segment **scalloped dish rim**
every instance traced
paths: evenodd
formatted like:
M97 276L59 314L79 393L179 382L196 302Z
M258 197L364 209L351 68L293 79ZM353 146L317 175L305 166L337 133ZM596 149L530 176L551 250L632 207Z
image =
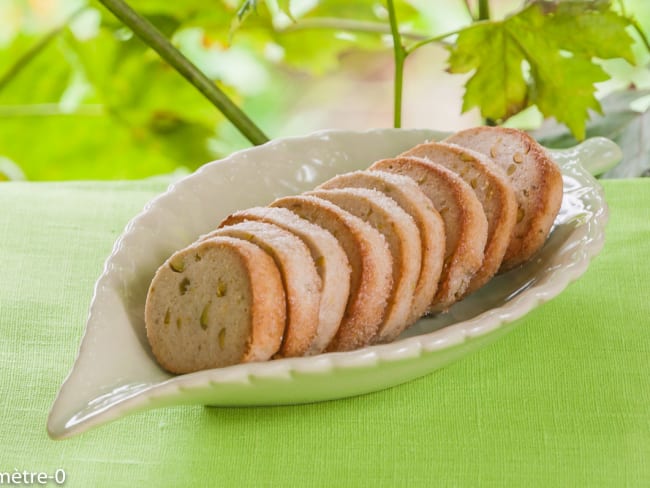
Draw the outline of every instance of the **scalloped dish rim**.
M396 371L394 381L369 381L355 390L355 385L338 375L339 371L364 370L358 378L372 378L383 365L421 359L433 353L442 353L480 338L492 335L523 316L540 304L556 296L585 272L590 262L604 246L604 229L609 215L602 190L597 182L580 164L580 155L602 152L601 159L614 160L621 155L615 143L602 138L592 139L576 147L551 153L565 162L560 165L565 178L574 176L579 183L589 183L590 193L579 187L576 193L578 202L591 196L598 204L589 217L575 224L575 229L584 231L583 241L577 243L577 260L563 260L561 268L508 298L502 306L486 310L477 315L432 331L399 339L392 343L372 346L344 353L330 353L304 358L292 358L260 363L251 363L175 376L162 373L158 382L118 381L101 393L92 393L94 372L88 370L87 358L98 345L96 336L90 337L89 330L106 322L106 304L100 300L103 294L113 293L117 304L129 308L119 301L119 283L114 275L131 271L138 265L129 262L124 255L136 238L154 224L161 225L152 215L165 211L164 205L172 198L188 197L186 205L192 206L191 193L216 165L255 158L265 154L282 154L283 147L297 146L308 152L317 141L332 141L333 148L338 140L344 148L347 140L380 141L386 138L386 145L403 141L438 139L446 133L417 129L374 129L362 132L339 130L320 131L309 135L274 140L264 145L237 152L222 160L209 163L173 184L163 193L152 199L137 216L132 219L117 240L95 285L89 316L74 365L57 394L48 418L48 432L51 438L65 438L134 412L171 405L189 404L244 405L270 405L328 400L375 391L411 380L435 370L472 351L453 353L440 359L430 358L426 364L416 365L417 373ZM312 394L313 399L297 396L295 401L226 401L218 389L238 388L243 385L264 395L273 395L272 387L281 381L289 395L292 381L303 381L303 377L321 379L328 376L342 384L341 394ZM128 357L129 347L138 348L137 338L124 352ZM343 171L347 159L339 154ZM291 186L290 178L280 183ZM254 398L245 393L241 398ZM162 232L171 232L167 226ZM272 187L273 181L264 183Z

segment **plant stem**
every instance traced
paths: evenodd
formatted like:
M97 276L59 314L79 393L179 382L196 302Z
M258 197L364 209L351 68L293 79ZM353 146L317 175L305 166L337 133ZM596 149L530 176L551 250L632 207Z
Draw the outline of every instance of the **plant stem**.
M158 29L132 9L124 0L100 0L100 2L149 46L153 49L167 62L196 88L252 143L256 145L262 144L268 141L268 137L263 133L241 109L234 104L222 90L177 49L170 42Z
M62 24L48 33L21 55L7 70L0 78L0 91L2 91L12 80L16 78L23 69L43 51L47 48L52 41L65 29L70 22L86 9L86 5L74 11L66 18Z
M280 33L287 33L305 30L313 30L317 29L330 30L340 30L365 33L390 34L391 32L390 27L383 23L371 21L361 21L357 20L332 17L316 17L312 18L301 19L283 28L275 30ZM400 32L401 37L416 40L423 40L426 36L410 32Z
M446 38L456 34L457 34L468 27L464 27L436 36L423 39L405 49L407 55L410 54L421 47L428 44L436 42L440 42ZM476 22L471 25L475 25L479 22Z
M478 21L490 21L490 15L489 0L479 0ZM485 125L490 126L496 126L497 124L495 120L488 117L484 119Z
M393 0L387 0L387 4L389 15L390 24L393 41L394 60L395 64L394 79L394 128L401 128L402 96L404 62L408 54L404 48L398 26L394 7Z
M479 0L478 5L479 9L478 14L478 20L489 20L490 18L490 11L489 0Z

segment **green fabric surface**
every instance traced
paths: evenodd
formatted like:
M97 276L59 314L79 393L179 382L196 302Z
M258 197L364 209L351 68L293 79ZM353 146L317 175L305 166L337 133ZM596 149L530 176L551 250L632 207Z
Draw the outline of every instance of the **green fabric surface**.
M606 245L584 276L551 302L533 311L507 336L479 352L424 378L384 391L350 399L301 406L258 408L173 407L135 414L62 442L48 439L45 426L49 408L76 355L94 285L116 237L147 201L166 187L161 181L60 183L54 184L0 183L0 369L0 406L3 414L0 435L0 472L66 470L66 486L90 487L175 486L405 486L650 486L650 193L650 179L604 181L611 212Z

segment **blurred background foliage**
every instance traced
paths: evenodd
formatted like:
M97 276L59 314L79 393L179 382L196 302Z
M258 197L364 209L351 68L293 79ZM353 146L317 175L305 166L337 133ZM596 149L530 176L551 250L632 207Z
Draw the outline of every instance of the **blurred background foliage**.
M0 0L0 179L58 180L139 178L176 172L183 173L249 144L211 104L98 3L79 0ZM393 55L387 12L381 0L290 0L292 19L286 13L287 0L261 2L239 26L237 13L241 6L240 0L132 0L128 3L166 34L180 50L221 87L271 138L304 134L323 128L363 129L392 126ZM617 58L600 62L611 79L596 85L606 113L587 124L587 135L601 134L623 141L639 156L628 171L613 176L632 176L647 171L649 150L644 122L650 105L650 53L630 29L635 42L632 48L636 64ZM402 127L426 127L450 131L482 122L476 108L462 113L464 86L471 74L453 75L446 72L449 53L437 43L423 47L407 58ZM472 23L468 3L461 0L414 0L395 2L404 39L412 41L449 32ZM547 144L562 146L576 142L565 128L543 119L534 106L509 119L506 124L531 129ZM650 1L625 0L614 3L618 10L637 19L644 32L650 32ZM492 18L499 19L522 6L523 1L495 0L491 2Z

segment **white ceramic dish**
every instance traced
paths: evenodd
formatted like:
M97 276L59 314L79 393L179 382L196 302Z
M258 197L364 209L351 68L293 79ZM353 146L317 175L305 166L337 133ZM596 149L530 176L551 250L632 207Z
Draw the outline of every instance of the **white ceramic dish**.
M199 404L228 406L290 404L335 399L383 389L422 376L495 340L512 327L512 323L541 303L551 299L582 274L603 245L607 209L601 188L583 165L601 169L621 159L618 147L607 139L592 139L572 149L552 153L564 175L564 196L562 208L549 239L541 253L530 263L494 279L483 289L453 307L448 314L421 320L392 344L370 347L357 351L250 364L173 376L162 370L152 356L145 337L143 312L147 289L155 270L170 254L215 227L223 217L236 210L269 203L274 198L307 190L338 173L365 168L378 159L393 156L427 139L440 139L445 135L427 130L387 130L360 132L328 131L306 136L273 141L209 164L171 186L168 191L149 203L141 214L134 218L117 241L96 284L85 332L76 361L51 408L47 427L51 438L65 438L136 411L177 404Z

